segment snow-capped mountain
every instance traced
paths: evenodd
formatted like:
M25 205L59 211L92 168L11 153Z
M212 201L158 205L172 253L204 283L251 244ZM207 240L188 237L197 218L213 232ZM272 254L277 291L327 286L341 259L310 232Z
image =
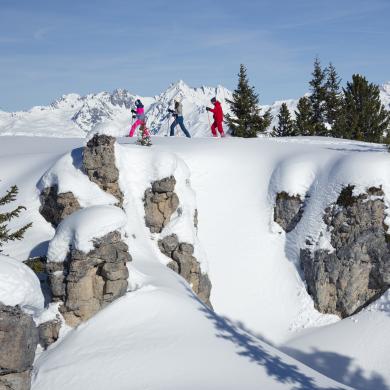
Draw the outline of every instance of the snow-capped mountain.
M383 84L380 88L380 93L381 99L383 103L388 110L390 110L390 81L386 82L388 83Z
M182 102L186 127L188 128L192 136L210 136L210 126L211 116L205 109L210 103L210 99L215 96L221 101L224 112L229 114L229 105L226 101L232 98L232 92L223 86L192 88L181 80L172 84L162 94L152 97L144 97L131 93L125 89L116 89L112 93L104 92L82 96L73 93L65 95L48 106L36 106L27 111L11 112L0 111L0 135L19 135L69 137L83 137L97 125L104 121L112 122L118 130L118 136L127 134L132 121L131 109L136 99L140 98L145 106L148 126L154 134L163 135L167 134L169 126L173 119L168 114L168 108L173 106L174 100L178 99ZM277 117L281 104L286 102L293 116L298 100L294 99L276 101L270 105L261 106L262 112L270 108L273 118L270 129L277 124ZM380 87L382 103L390 110L390 81Z
M131 93L127 90L121 89L114 90L112 93L104 92L82 96L75 94L64 95L48 106L37 106L27 111L14 112L10 113L0 111L0 135L24 135L66 137L83 137L97 125L104 121L115 122L115 127L121 129L123 136L127 133L132 120L131 108L134 107L134 102L138 97L144 102L148 125L154 134L165 133L172 118L168 116L168 107L173 108L174 100L179 99L183 104L186 125L193 135L203 135L209 132L209 121L205 107L210 104L210 99L215 96L221 100L224 110L228 111L227 99L231 98L231 92L222 86L214 88L209 87L191 88L181 80L169 86L166 91L154 97L144 97Z

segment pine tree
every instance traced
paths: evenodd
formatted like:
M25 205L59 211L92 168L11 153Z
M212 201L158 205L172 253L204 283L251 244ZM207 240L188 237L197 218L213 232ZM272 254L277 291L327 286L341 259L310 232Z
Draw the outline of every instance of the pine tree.
M249 138L250 137L256 137L258 133L262 133L268 128L271 123L272 117L269 109L262 115L260 112L258 95L254 92L254 87L249 86L249 82L245 66L241 64L238 76L238 87L233 91L233 100L227 100L233 113L233 115L226 114L226 120L231 130L233 136Z
M11 221L13 218L17 218L20 214L26 208L23 206L18 206L18 207L8 212L0 213L0 249L3 245L3 244L9 241L20 240L22 239L26 230L33 225L30 223L15 231L11 232L7 227L7 223ZM0 197L0 206L3 206L12 202L16 200L16 197L18 193L18 189L17 186L12 186L3 197Z
M150 146L152 145L151 138L144 123L143 122L140 126L140 130L138 134L137 144L143 146Z
M369 83L365 77L357 74L352 75L352 82L348 82L346 88L342 89L344 95L341 112L336 121L335 126L335 132L339 137L366 141L369 142L382 142L387 134L390 130L390 112L386 110L380 99L380 91L378 86L372 83Z
M325 119L327 123L331 126L333 126L340 112L342 99L341 97L340 84L341 80L338 75L334 66L331 62L326 70L325 95Z
M327 135L327 130L325 126L325 105L326 93L325 84L326 72L321 68L320 60L316 57L314 64L314 69L312 73L313 79L309 82L310 86L310 92L311 90L310 100L312 108L312 120L314 128L314 135Z
M282 104L279 111L278 118L278 126L273 128L272 136L279 137L290 136L295 136L294 122L291 118L291 116L290 112L286 103L282 103Z
M306 97L301 97L298 102L297 109L295 112L294 131L295 135L300 135L304 136L315 135L315 129L312 118L313 116L312 107L310 99Z

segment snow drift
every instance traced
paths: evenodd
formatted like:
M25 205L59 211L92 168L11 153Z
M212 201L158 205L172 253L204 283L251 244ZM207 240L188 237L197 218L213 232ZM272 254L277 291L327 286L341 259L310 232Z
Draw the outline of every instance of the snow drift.
M0 254L0 302L6 305L13 306L19 305L25 312L36 317L40 315L44 306L44 299L42 294L39 280L33 271L28 267L22 263L10 257L6 256Z
M133 140L119 139L118 162L126 216L126 238L133 261L129 266L131 291L66 336L38 358L35 367L34 389L79 387L95 389L108 387L141 389L188 388L287 388L309 389L324 388L347 388L328 379L275 349L284 345L284 351L329 377L357 389L387 389L390 383L390 371L385 363L390 346L385 334L390 328L386 296L352 318L341 320L336 316L324 315L316 311L302 279L296 256L297 243L286 239L286 234L272 222L274 194L281 190L296 194L311 193L310 205L300 223L316 232L321 230L320 208L335 196L340 186L353 182L357 189L381 182L387 196L389 155L381 145L331 139L298 137L289 139L175 139L154 138L154 146L149 149L134 145ZM178 179L178 197L185 204L182 221L174 217L166 232L175 232L184 239L193 241L208 271L213 286L211 298L215 313L211 312L200 303L184 281L165 266L166 260L157 247L158 235L152 235L144 225L142 197L150 182L174 174ZM0 155L5 167L0 192L13 182L20 185L23 204L30 210L37 210L36 182L66 152L82 145L83 140L28 139L30 155L15 154L26 139L2 137ZM47 247L41 244L53 238L54 232L37 212L32 211L27 215L35 223L24 242L10 243L6 250L21 261L32 252L44 254ZM199 214L198 236L190 223L190 212L196 203ZM325 353L313 354L314 349ZM299 229L294 234L299 237Z

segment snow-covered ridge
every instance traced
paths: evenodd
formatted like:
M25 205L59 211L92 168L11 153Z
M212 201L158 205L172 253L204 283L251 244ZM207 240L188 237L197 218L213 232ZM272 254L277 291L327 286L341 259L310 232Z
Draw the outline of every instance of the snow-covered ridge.
M209 120L205 107L210 105L210 99L215 96L221 101L224 112L229 113L228 100L232 98L232 92L223 86L211 87L205 86L193 88L181 80L172 84L162 93L153 97L143 97L132 93L125 89L116 89L112 93L102 92L83 96L73 93L65 95L55 101L48 106L36 106L27 111L11 112L0 111L0 135L18 135L64 137L84 137L92 129L103 122L110 122L115 129L116 136L123 136L127 134L132 120L131 108L134 102L139 97L145 105L148 126L154 134L163 135L167 134L172 119L167 114L167 109L173 106L173 102L176 98L182 101L186 127L188 128L192 136L211 136ZM277 117L281 104L286 102L293 116L299 99L277 100L273 104L260 106L263 111L270 109L273 117L270 129L277 124ZM382 103L390 110L390 81L380 87Z
M215 96L221 101L224 112L229 112L229 106L227 100L232 98L231 91L220 85L213 87L203 86L194 89L181 80L172 84L162 93L153 97L143 97L123 89L116 89L112 93L104 92L83 96L73 93L65 95L55 101L48 106L36 106L27 111L9 112L0 111L0 135L22 135L60 137L84 137L92 129L103 122L110 122L114 128L117 136L127 135L132 119L131 108L138 97L145 104L148 126L154 134L165 135L173 118L168 116L168 108L173 106L174 99L178 99L182 102L186 126L193 136L210 136L210 125L211 115L206 112L205 107L210 105L210 99ZM275 120L282 102L278 101L271 105L261 106L264 110L270 108ZM290 110L294 110L297 102L293 100L287 101Z

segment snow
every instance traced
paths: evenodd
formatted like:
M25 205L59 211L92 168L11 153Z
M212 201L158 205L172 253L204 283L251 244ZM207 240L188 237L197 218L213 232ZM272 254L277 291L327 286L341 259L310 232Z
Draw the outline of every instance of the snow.
M388 83L383 84L381 88L380 89L380 97L383 104L385 105L386 109L390 110L390 81L386 82Z
M388 359L388 355L390 348L390 341L388 335L390 327L389 309L387 312L375 312L365 311L337 323L309 331L285 344L284 351L316 370L342 383L349 385L355 389L364 390L368 389L379 390L385 390L389 388L389 381L390 371Z
M182 102L185 125L193 137L211 137L209 120L213 120L204 107L211 106L210 99L215 96L221 101L224 112L229 114L230 110L227 100L231 100L232 92L223 86L211 87L204 86L196 88L192 88L180 79L160 94L154 97L143 97L122 89L115 90L111 93L103 92L81 96L75 93L64 95L49 106L37 106L28 111L8 113L0 110L0 135L6 135L60 137L84 137L91 131L101 132L100 123L107 129L107 124L111 135L118 136L124 136L128 134L132 119L131 107L136 99L140 98L145 106L147 125L154 133L162 136L167 134L173 119L168 116L167 108L173 108L174 100L178 99ZM278 124L278 114L282 103L286 103L294 119L298 99L277 100L269 105L261 105L260 108L263 113L270 108L273 119L268 131ZM380 87L380 94L383 104L390 110L390 82Z
M116 136L123 136L128 134L132 121L131 107L136 99L140 98L145 106L147 125L155 134L164 135L169 131L169 126L173 119L168 114L167 109L173 107L175 99L182 101L185 124L193 137L211 136L210 127L211 115L205 110L205 106L211 106L210 99L215 96L221 101L224 112L229 113L229 107L227 100L232 98L232 92L222 86L212 87L203 86L194 89L181 80L172 84L158 96L152 97L142 97L131 93L125 90L116 90L112 93L102 92L81 97L77 94L64 95L47 107L37 106L26 112L17 112L9 113L0 111L0 135L18 135L58 137L84 137L90 132L102 132ZM271 126L277 123L277 115L282 102L280 101L270 106L262 106L262 110L270 108L275 118ZM286 102L292 110L296 107L296 103L293 99Z
M175 274L162 265L138 262L135 267L148 275L147 285L119 299L84 324L69 333L58 346L42 354L35 365L32 389L37 390L52 388L59 390L72 388L85 390L114 388L119 389L240 389L248 389L337 388L337 384L325 378L239 329L211 312L201 304Z
M232 92L223 86L211 87L204 86L196 88L192 88L183 81L179 80L171 85L159 95L152 97L143 97L122 89L115 90L111 93L103 92L82 96L75 94L64 95L49 106L37 106L28 111L8 113L0 110L0 135L19 135L57 137L84 137L90 132L102 132L101 124L105 128L104 132L116 136L124 136L128 134L132 119L131 107L136 99L140 98L144 104L147 120L147 125L154 134L165 135L169 132L169 125L173 119L168 116L167 109L172 108L174 99L182 101L185 124L193 137L211 137L209 121L213 119L207 113L205 107L210 105L210 99L215 96L221 101L224 112L229 114L230 110L227 100L231 100ZM278 123L278 114L282 103L286 103L294 119L298 99L277 100L269 105L261 105L260 108L263 113L269 108L273 118L269 131ZM383 104L390 110L390 81L380 87L380 94Z
M171 152L157 152L153 149L129 145L117 145L116 149L117 161L120 173L120 186L125 196L124 208L128 218L127 234L132 253L145 252L144 244L139 246L140 237L144 243L150 241L150 233L144 222L145 213L143 200L146 188L150 188L152 182L167 177L174 176L176 180L175 191L179 198L180 204L180 212L175 212L170 221L161 234L154 234L152 244L149 248L152 254L144 257L157 258L162 264L167 264L170 260L159 251L157 244L157 240L171 234L176 234L180 242L186 242L194 245L194 254L200 263L203 272L207 272L208 267L206 257L198 238L193 222L196 205L196 199L190 183L190 172L184 161Z
M39 280L33 271L26 265L8 256L0 254L0 302L6 305L13 306L19 305L23 311L34 316L38 316L42 312L44 305L44 299L41 290Z
M91 182L87 176L81 171L82 161L82 148L78 148L60 158L43 176L39 182L37 187L40 192L46 188L54 186L58 186L58 193L72 192L78 200L81 207L87 207L93 205L98 205L113 204L117 203L116 198L112 195L105 192L95 183Z
M57 228L54 238L50 241L47 256L48 261L55 262L64 262L70 247L88 254L93 248L93 239L100 238L109 233L116 230L120 230L126 223L126 217L124 213L119 207L108 205L97 205L78 210L63 220Z
M120 185L125 197L123 211L119 211L123 234L133 259L129 266L129 292L80 327L67 333L62 339L40 355L34 367L33 390L78 388L91 389L116 388L149 389L180 388L268 389L315 388L314 382L326 388L341 386L320 375L316 371L355 388L384 389L390 385L390 373L387 366L389 322L389 293L358 315L344 320L317 312L302 280L297 260L297 250L307 227L319 234L323 228L318 212L328 202L334 200L342 185L355 184L357 193L369 186L382 184L388 205L390 156L381 145L326 138L307 137L243 139L179 138L153 137L153 147L138 147L131 138L119 138L116 149ZM36 186L42 176L50 183L57 183L67 189L84 186L84 177L69 151L83 145L84 140L17 137L2 137L0 143L0 160L5 168L0 186L0 194L11 184L18 184L21 191L18 201L29 209L17 223L34 222L24 241L8 243L6 251L18 259L26 259L34 248L39 248L53 238L54 231L39 214ZM182 240L194 243L196 256L208 272L213 286L211 300L216 314L211 313L200 304L182 279L165 266L168 259L158 251L157 240L173 232ZM175 174L183 216L175 215L161 234L151 234L144 224L143 194L151 182ZM281 190L302 196L311 195L299 228L286 235L273 221L273 198ZM89 229L99 229L99 211L90 218L83 217L79 224L72 223L58 240L60 257L76 239L75 231L87 230L86 238L79 238L82 246L94 235ZM116 208L95 194L83 212L96 208ZM199 210L199 230L195 231L192 220L195 207ZM109 212L104 221L117 220ZM293 359L278 351L279 346L284 349ZM313 367L314 371L301 364L298 359ZM87 186L78 195L89 194ZM340 367L344 361L349 363L343 371ZM313 348L325 353L313 355ZM385 385L375 387L380 379ZM356 386L358 378L363 385Z
M277 193L283 191L293 195L300 195L301 199L305 199L305 211L299 224L289 236L287 243L288 251L296 253L289 255L294 258L299 258L299 249L306 247L307 232L311 235L312 241L319 242L318 246L312 245L308 246L312 251L319 248L333 251L327 235L326 226L322 218L325 208L331 204L335 203L343 187L350 185L354 186L353 194L356 196L364 192L371 187L382 188L386 194L390 194L390 182L388 173L390 169L390 160L387 153L376 153L380 148L372 144L366 144L366 149L357 149L357 153L340 154L332 157L329 153L317 152L302 153L298 155L287 156L279 162L272 176L269 191L270 204L273 204ZM390 195L386 195L385 202L389 206ZM388 208L386 222L390 222L389 210Z

